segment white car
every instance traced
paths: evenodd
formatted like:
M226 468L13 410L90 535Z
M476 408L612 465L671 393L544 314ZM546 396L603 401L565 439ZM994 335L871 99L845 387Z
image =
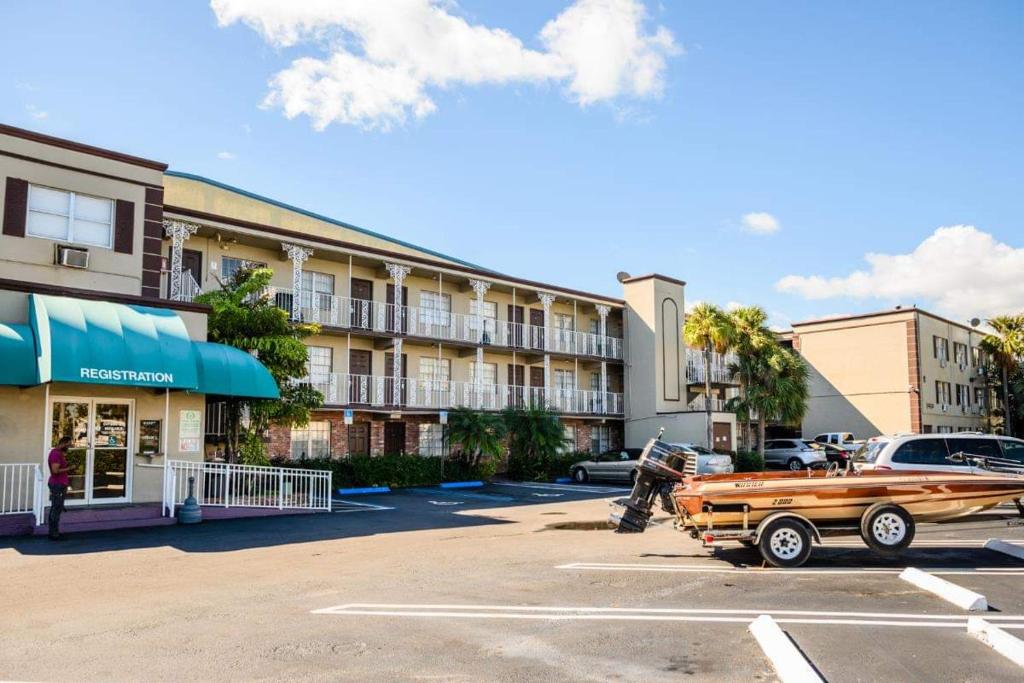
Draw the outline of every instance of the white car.
M850 445L854 444L855 439L853 434L849 432L830 432L816 435L813 440L819 443L828 444L839 446Z
M1024 468L1024 441L1009 437L971 432L942 434L913 434L888 437L877 437L867 440L855 454L853 460L856 467L860 469L947 471L964 471L972 466L969 462L956 462L949 460L950 456L959 453L1000 458L1017 462Z
M697 463L696 474L730 474L734 472L734 467L731 456L715 453L707 448L690 443L668 443L669 446L697 456Z

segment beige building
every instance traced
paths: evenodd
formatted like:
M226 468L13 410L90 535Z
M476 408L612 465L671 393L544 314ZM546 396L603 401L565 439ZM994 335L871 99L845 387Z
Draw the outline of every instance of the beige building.
M985 387L982 368L984 358L978 346L984 335L975 329L913 307L859 315L794 323L791 342L809 364L811 372L809 407L802 426L805 438L824 432L849 431L859 438L903 432L928 433L986 429L990 397Z

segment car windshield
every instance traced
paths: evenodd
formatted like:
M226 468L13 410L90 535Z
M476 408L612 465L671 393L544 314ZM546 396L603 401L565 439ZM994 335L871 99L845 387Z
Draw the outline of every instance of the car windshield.
M888 441L877 441L875 442L868 442L861 445L856 451L853 456L853 460L857 462L874 463Z

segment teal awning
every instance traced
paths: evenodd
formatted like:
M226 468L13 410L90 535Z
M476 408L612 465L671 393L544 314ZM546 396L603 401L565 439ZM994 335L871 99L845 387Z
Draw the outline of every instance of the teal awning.
M198 392L209 395L219 395L252 398L277 399L280 395L276 382L270 373L258 360L248 353L227 345L205 342L194 342L198 371Z
M38 384L34 334L29 325L7 324L0 323L0 385L30 386Z
M150 307L32 294L29 298L29 324L0 324L0 385L31 386L49 382L66 382L177 389L227 396L279 399L277 384L266 368L253 356L227 345L191 341L182 319L172 310Z

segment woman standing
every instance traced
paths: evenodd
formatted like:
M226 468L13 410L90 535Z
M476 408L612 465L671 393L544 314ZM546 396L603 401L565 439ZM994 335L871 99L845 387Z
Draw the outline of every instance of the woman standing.
M68 465L66 456L72 440L69 436L64 436L58 442L57 446L51 450L48 456L48 464L50 471L50 476L48 482L51 504L48 517L49 535L50 540L60 540L59 525L61 514L64 510L65 498L69 483L69 473L72 468Z

